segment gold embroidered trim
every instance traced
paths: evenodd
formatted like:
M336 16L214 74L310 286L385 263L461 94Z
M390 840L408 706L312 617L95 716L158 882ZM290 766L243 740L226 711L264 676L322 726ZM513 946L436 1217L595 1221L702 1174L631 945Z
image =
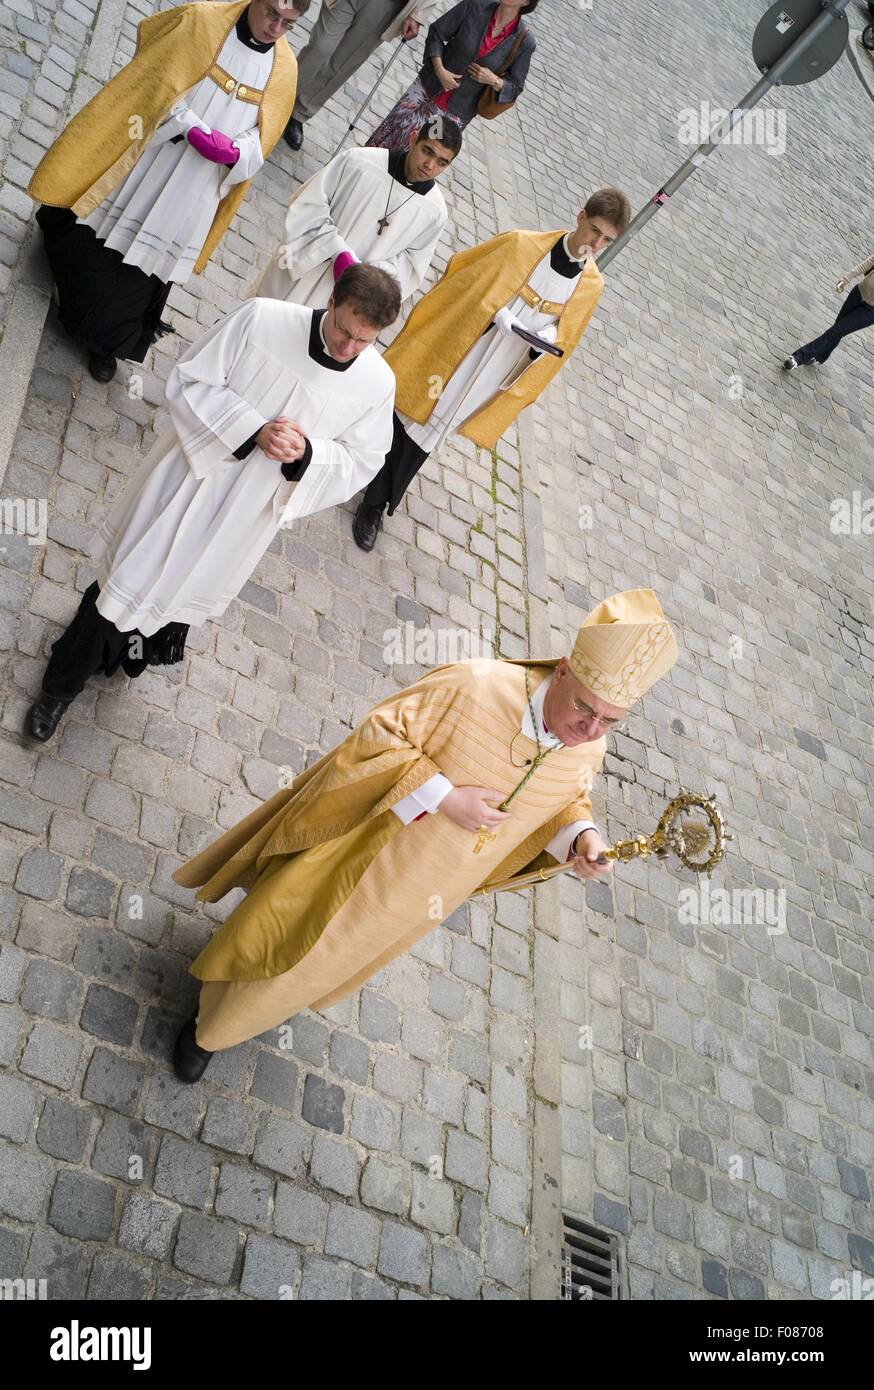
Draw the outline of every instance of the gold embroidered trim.
M560 317L566 306L565 302L549 301L540 296L526 283L518 292L528 306L540 312L550 315Z
M647 628L634 648L629 658L617 673L606 673L602 667L590 666L576 649L572 652L569 662L574 674L594 693L617 704L625 707L634 702L647 687L646 676L665 647L670 643L672 635L667 622Z
M237 99L257 105L261 104L263 94L262 90L249 87L239 82L217 64L213 63L206 75L210 78L224 91L229 94L233 93Z

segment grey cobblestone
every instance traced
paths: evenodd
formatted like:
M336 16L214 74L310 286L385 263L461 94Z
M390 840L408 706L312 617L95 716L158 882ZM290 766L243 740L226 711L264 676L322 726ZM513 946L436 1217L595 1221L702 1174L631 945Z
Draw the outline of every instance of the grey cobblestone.
M126 1114L132 1114L136 1107L144 1073L144 1065L126 1059L104 1048L97 1047L90 1060L82 1089L82 1097Z
M311 1179L322 1187L345 1196L353 1197L357 1194L359 1175L359 1162L353 1147L318 1135L315 1140L309 1170Z
M129 1182L135 1183L151 1178L158 1136L139 1123L108 1112L102 1124L95 1141L91 1164L95 1171Z
M33 1117L36 1109L38 1097L36 1090L25 1082L13 1076L0 1076L0 1136L21 1144L27 1139Z
M133 1193L126 1200L119 1229L119 1245L155 1260L163 1260L169 1252L178 1214L178 1209L147 1194Z
M325 1247L325 1255L333 1255L364 1268L372 1267L376 1252L379 1236L380 1222L373 1216L340 1203L333 1203L329 1209Z
M240 1286L242 1292L259 1299L287 1299L294 1286L300 1266L300 1255L293 1247L273 1238L249 1234L246 1244L244 1262Z
M102 985L91 985L88 990L79 1025L87 1032L113 1043L124 1046L132 1042L138 1014L138 1005L135 999Z
M83 1158L92 1124L92 1115L88 1109L76 1106L58 1097L50 1096L46 1100L41 1113L36 1136L39 1147L49 1155L72 1162L78 1162Z
M68 1090L72 1087L81 1054L81 1046L73 1039L46 1024L36 1023L30 1031L20 1064L20 1069L24 1074L46 1082L62 1090Z
M232 1278L237 1252L237 1233L234 1227L197 1212L184 1212L180 1220L173 1256L173 1264L183 1272L219 1285L227 1285Z
M290 1178L296 1178L302 1175L309 1143L308 1130L301 1124L265 1114L259 1130L254 1151L254 1161Z
M350 1281L349 1272L345 1267L337 1265L334 1261L317 1256L304 1257L302 1277L297 1297L302 1301L345 1301L349 1296Z
M401 1282L421 1286L426 1284L428 1276L428 1249L426 1239L420 1234L395 1222L387 1221L383 1223L377 1268L378 1272Z
M152 1278L150 1271L118 1255L103 1252L99 1252L95 1258L88 1284L87 1294L88 1300L118 1300L139 1302L150 1297Z
M41 1229L34 1232L25 1264L20 1276L27 1280L43 1278L50 1274L53 1299L60 1300L80 1300L85 1298L89 1257L88 1248L79 1242L65 1237L50 1229Z
M244 1104L232 1099L217 1097L209 1101L200 1136L204 1143L240 1154L250 1154L254 1143L254 1119Z
M366 1085L369 1071L369 1049L363 1040L336 1031L331 1037L330 1050L330 1067L336 1075L362 1085Z
M404 1218L409 1212L411 1196L411 1181L409 1169L395 1161L387 1161L371 1155L365 1166L361 1182L361 1200L367 1205Z
M188 1206L199 1208L203 1207L211 1187L213 1162L211 1154L203 1147L168 1136L163 1139L158 1156L154 1179L154 1189L156 1193Z
M115 1191L110 1183L65 1169L59 1173L54 1188L48 1220L62 1234L84 1240L107 1241L114 1225Z
M321 1198L303 1189L280 1181L276 1191L274 1213L274 1229L277 1235L305 1246L321 1246L323 1239L329 1204Z
M383 1151L391 1151L396 1143L399 1126L396 1116L389 1107L376 1099L363 1095L354 1097L350 1130L351 1136L367 1147Z
M238 1222L264 1229L269 1225L269 1211L273 1188L272 1182L263 1175L233 1164L222 1164L219 1172L218 1187L215 1202L216 1215L229 1217Z

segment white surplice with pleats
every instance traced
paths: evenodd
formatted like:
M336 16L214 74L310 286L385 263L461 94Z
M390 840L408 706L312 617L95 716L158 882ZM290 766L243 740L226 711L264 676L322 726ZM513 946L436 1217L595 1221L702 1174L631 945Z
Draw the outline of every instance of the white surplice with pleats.
M84 221L106 246L121 253L124 261L165 282L185 282L193 271L220 201L236 183L252 178L264 162L258 128L259 106L225 91L213 79L206 76L173 105L129 174ZM246 46L232 29L217 58L217 65L251 90L264 90L275 57L272 46L265 54ZM184 139L172 144L174 137L186 134L194 125L208 132L218 131L232 139L241 153L234 166L220 165L203 157Z
M315 332L322 361L310 354L313 309L260 297L247 301L186 350L169 375L165 393L172 426L160 436L101 525L90 552L100 589L96 608L120 630L151 635L168 622L199 624L222 613L252 573L277 531L292 525L295 519L348 500L376 475L391 444L395 376L374 347L367 347L341 371L325 364L324 340ZM297 424L312 444L312 458L300 481L291 483L257 445L242 461L233 455L267 422L282 416Z

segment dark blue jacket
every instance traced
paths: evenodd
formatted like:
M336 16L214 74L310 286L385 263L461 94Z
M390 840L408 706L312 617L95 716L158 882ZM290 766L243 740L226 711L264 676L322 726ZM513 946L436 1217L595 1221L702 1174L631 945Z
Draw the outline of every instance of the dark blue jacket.
M438 55L448 71L463 74L462 80L451 97L447 111L457 117L465 124L475 115L477 103L486 87L467 75L467 66L473 62L498 6L488 0L463 0L430 25L424 51L424 62L420 78L427 93L431 96L439 95L443 90L430 59ZM504 83L500 96L502 102L510 102L521 94L536 42L526 25L527 32L510 68L503 74ZM518 27L482 60L482 66L497 72L507 59L518 37Z

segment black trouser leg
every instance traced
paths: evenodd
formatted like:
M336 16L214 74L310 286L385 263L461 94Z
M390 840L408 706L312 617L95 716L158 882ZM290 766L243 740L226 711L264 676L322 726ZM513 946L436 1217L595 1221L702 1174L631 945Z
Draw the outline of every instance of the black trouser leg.
M42 684L43 693L52 698L71 700L81 693L89 677L99 671L115 664L119 655L125 648L131 634L120 631L96 610L95 601L100 589L95 581L84 593L76 614L67 629L54 643Z
M794 355L799 362L805 363L815 360L820 363L824 363L845 336L874 324L874 306L868 304L862 299L858 286L855 286L848 295L833 325L820 336L796 351Z
M385 508L388 504L389 516L393 513L416 474L428 456L407 434L396 412L393 417L393 435L392 444L383 466L364 492L363 505Z
M379 507L383 510L389 501L391 491L391 467L387 460L366 489L363 496L363 505Z

